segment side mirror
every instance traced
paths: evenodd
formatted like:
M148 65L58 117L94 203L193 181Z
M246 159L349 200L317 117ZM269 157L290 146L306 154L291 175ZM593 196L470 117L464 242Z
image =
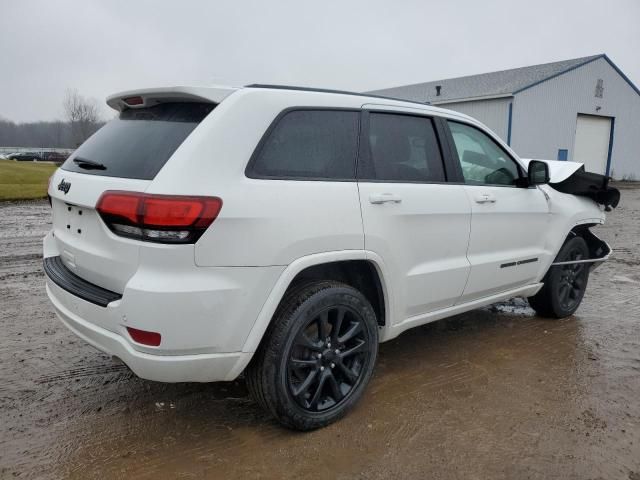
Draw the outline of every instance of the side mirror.
M536 160L531 160L528 165L528 182L530 186L548 183L550 179L549 175L549 171L548 164L544 162Z

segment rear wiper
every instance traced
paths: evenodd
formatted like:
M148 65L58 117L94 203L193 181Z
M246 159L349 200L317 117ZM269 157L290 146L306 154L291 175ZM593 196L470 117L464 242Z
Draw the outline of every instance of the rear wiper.
M77 157L72 161L75 163L80 167L86 169L106 170L106 166L100 163L96 162L81 157Z

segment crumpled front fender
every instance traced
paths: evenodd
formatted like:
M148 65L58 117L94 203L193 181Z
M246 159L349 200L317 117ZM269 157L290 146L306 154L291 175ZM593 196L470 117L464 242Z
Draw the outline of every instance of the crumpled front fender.
M609 258L612 251L609 245L604 241L595 235L588 227L585 227L572 231L572 235L580 235L587 243L589 250L589 258L579 260L556 262L555 260L550 266L555 266L572 264L585 263L590 264L589 269L593 270L596 268Z
M606 211L616 208L619 203L620 197L620 193L618 189L609 186L610 177L586 171L583 164L576 162L545 160L541 160L549 165L549 185L556 190L563 193L591 198L597 203L605 206ZM531 159L522 159L527 166Z

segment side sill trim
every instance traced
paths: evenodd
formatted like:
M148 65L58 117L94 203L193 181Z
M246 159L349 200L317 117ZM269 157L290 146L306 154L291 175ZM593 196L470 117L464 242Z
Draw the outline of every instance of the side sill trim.
M402 321L387 328L382 335L380 341L385 342L396 337L401 333L411 328L462 313L474 309L495 303L502 300L518 296L528 297L536 294L543 285L543 283L536 283L523 286L486 297L479 298L465 303L455 305L431 312L407 318Z

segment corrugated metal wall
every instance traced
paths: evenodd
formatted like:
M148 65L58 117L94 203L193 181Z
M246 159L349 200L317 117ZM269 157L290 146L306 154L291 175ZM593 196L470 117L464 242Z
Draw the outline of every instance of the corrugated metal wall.
M506 142L508 133L508 116L509 104L512 100L512 97L508 98L503 98L487 100L479 100L475 101L441 104L435 105L439 107L449 109L463 113L475 118L486 125Z
M609 64L606 59L601 58L586 65L542 83L514 96L511 145L518 154L524 157L556 159L559 149L568 149L568 160L580 161L573 157L577 113L615 117L614 134L610 174L617 178L631 178L640 179L640 96L630 86ZM597 79L602 79L604 90L602 99L595 97Z
M604 58L600 58L580 67L518 93L514 97L451 103L436 105L469 115L481 121L506 141L508 136L509 103L513 103L512 116L511 147L522 157L549 159L557 159L559 150L568 150L568 160L580 161L573 156L577 116L579 113L614 117L614 132L610 174L617 179L625 178L640 180L640 96ZM426 96L424 84L386 89L383 94L422 102ZM598 79L603 79L604 92L602 98L594 96Z
M414 85L411 85L396 87L365 92L389 97L398 98L423 103L427 97L426 88L423 84L418 84Z

